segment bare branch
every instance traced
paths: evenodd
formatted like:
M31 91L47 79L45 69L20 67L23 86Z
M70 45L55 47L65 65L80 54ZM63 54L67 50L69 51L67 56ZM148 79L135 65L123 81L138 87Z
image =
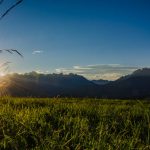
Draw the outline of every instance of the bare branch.
M16 2L7 9L6 10L1 16L0 14L0 20L2 20L5 16L9 14L9 12L21 3L24 1L22 0L17 0ZM0 53L4 52L5 51L11 54L16 53L20 56L23 57L23 56L18 50L14 49L0 49ZM2 64L0 64L0 71L5 72L7 72L9 69L9 64L12 63L8 61ZM3 4L5 0L0 0L0 5L2 5Z
M12 50L7 49L4 51L10 52L8 53L13 54L11 51Z
M18 50L10 49L11 51L15 52L23 58L23 56Z
M9 69L9 64L12 63L8 61L0 65L0 72L4 73L8 73Z
M1 53L4 51L9 52L7 53L13 54L15 52L16 53L23 58L23 56L18 50L14 49L1 49L0 52Z
M8 61L0 65L0 68L8 66L11 62Z
M23 2L23 0L19 0L9 8L0 16L0 20L1 20L7 15L8 15L9 12L22 2ZM4 0L1 0L0 2L2 3Z

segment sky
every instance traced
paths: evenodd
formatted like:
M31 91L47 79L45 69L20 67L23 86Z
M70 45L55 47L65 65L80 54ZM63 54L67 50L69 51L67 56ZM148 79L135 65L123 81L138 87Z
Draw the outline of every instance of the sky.
M16 49L24 55L23 59L15 54L12 55L6 52L0 55L0 63L11 61L9 72L16 72L20 73L34 71L46 73L75 73L80 74L90 79L103 79L114 80L124 75L131 73L135 70L142 67L149 67L150 65L150 1L148 0L43 0L24 0L23 3L14 9L4 18L0 22L0 49L7 49L11 48ZM5 0L4 4L0 6L0 12L1 14L12 4L17 0Z

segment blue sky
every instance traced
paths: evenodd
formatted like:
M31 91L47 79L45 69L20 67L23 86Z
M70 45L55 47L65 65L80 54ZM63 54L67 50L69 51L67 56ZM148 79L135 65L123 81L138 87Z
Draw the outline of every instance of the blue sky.
M15 9L0 22L0 49L12 48L17 49L24 55L24 59L19 58L17 55L1 54L0 63L4 62L7 60L11 61L10 70L12 72L28 72L33 70L45 72L63 72L65 73L72 72L80 74L76 66L83 68L89 68L89 66L100 66L87 72L82 70L82 75L83 75L89 78L106 78L103 70L107 70L107 79L114 79L122 75L128 74L135 69L142 67L150 67L150 8L150 0L43 0L25 0L22 4ZM15 2L15 0L9 0L9 3L5 2L4 7L1 6L0 11L1 14L10 4ZM118 64L117 69L121 72L117 73L115 68L111 68L114 64ZM114 77L111 76L113 72Z

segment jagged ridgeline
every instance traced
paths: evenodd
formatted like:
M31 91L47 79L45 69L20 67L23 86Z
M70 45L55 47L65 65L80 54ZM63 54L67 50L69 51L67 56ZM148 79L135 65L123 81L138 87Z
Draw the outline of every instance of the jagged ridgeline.
M55 96L64 97L90 97L94 98L127 99L150 99L150 69L148 68L145 68L134 71L133 73L126 76L120 78L114 81L110 81L104 84L100 84L94 81L90 81L82 76L73 74L64 75L66 74L41 74L34 72L27 73L23 74L8 74L3 80L3 82L6 81L5 87L8 94L15 97L57 97Z

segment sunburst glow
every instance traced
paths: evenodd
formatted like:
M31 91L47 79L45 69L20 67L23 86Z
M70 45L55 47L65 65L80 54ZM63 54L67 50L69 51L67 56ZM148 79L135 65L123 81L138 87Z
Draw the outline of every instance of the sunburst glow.
M0 72L0 96L4 96L9 95L8 92L8 86L10 85L10 81L6 74L2 72Z
M4 77L6 74L4 72L0 72L0 77Z

